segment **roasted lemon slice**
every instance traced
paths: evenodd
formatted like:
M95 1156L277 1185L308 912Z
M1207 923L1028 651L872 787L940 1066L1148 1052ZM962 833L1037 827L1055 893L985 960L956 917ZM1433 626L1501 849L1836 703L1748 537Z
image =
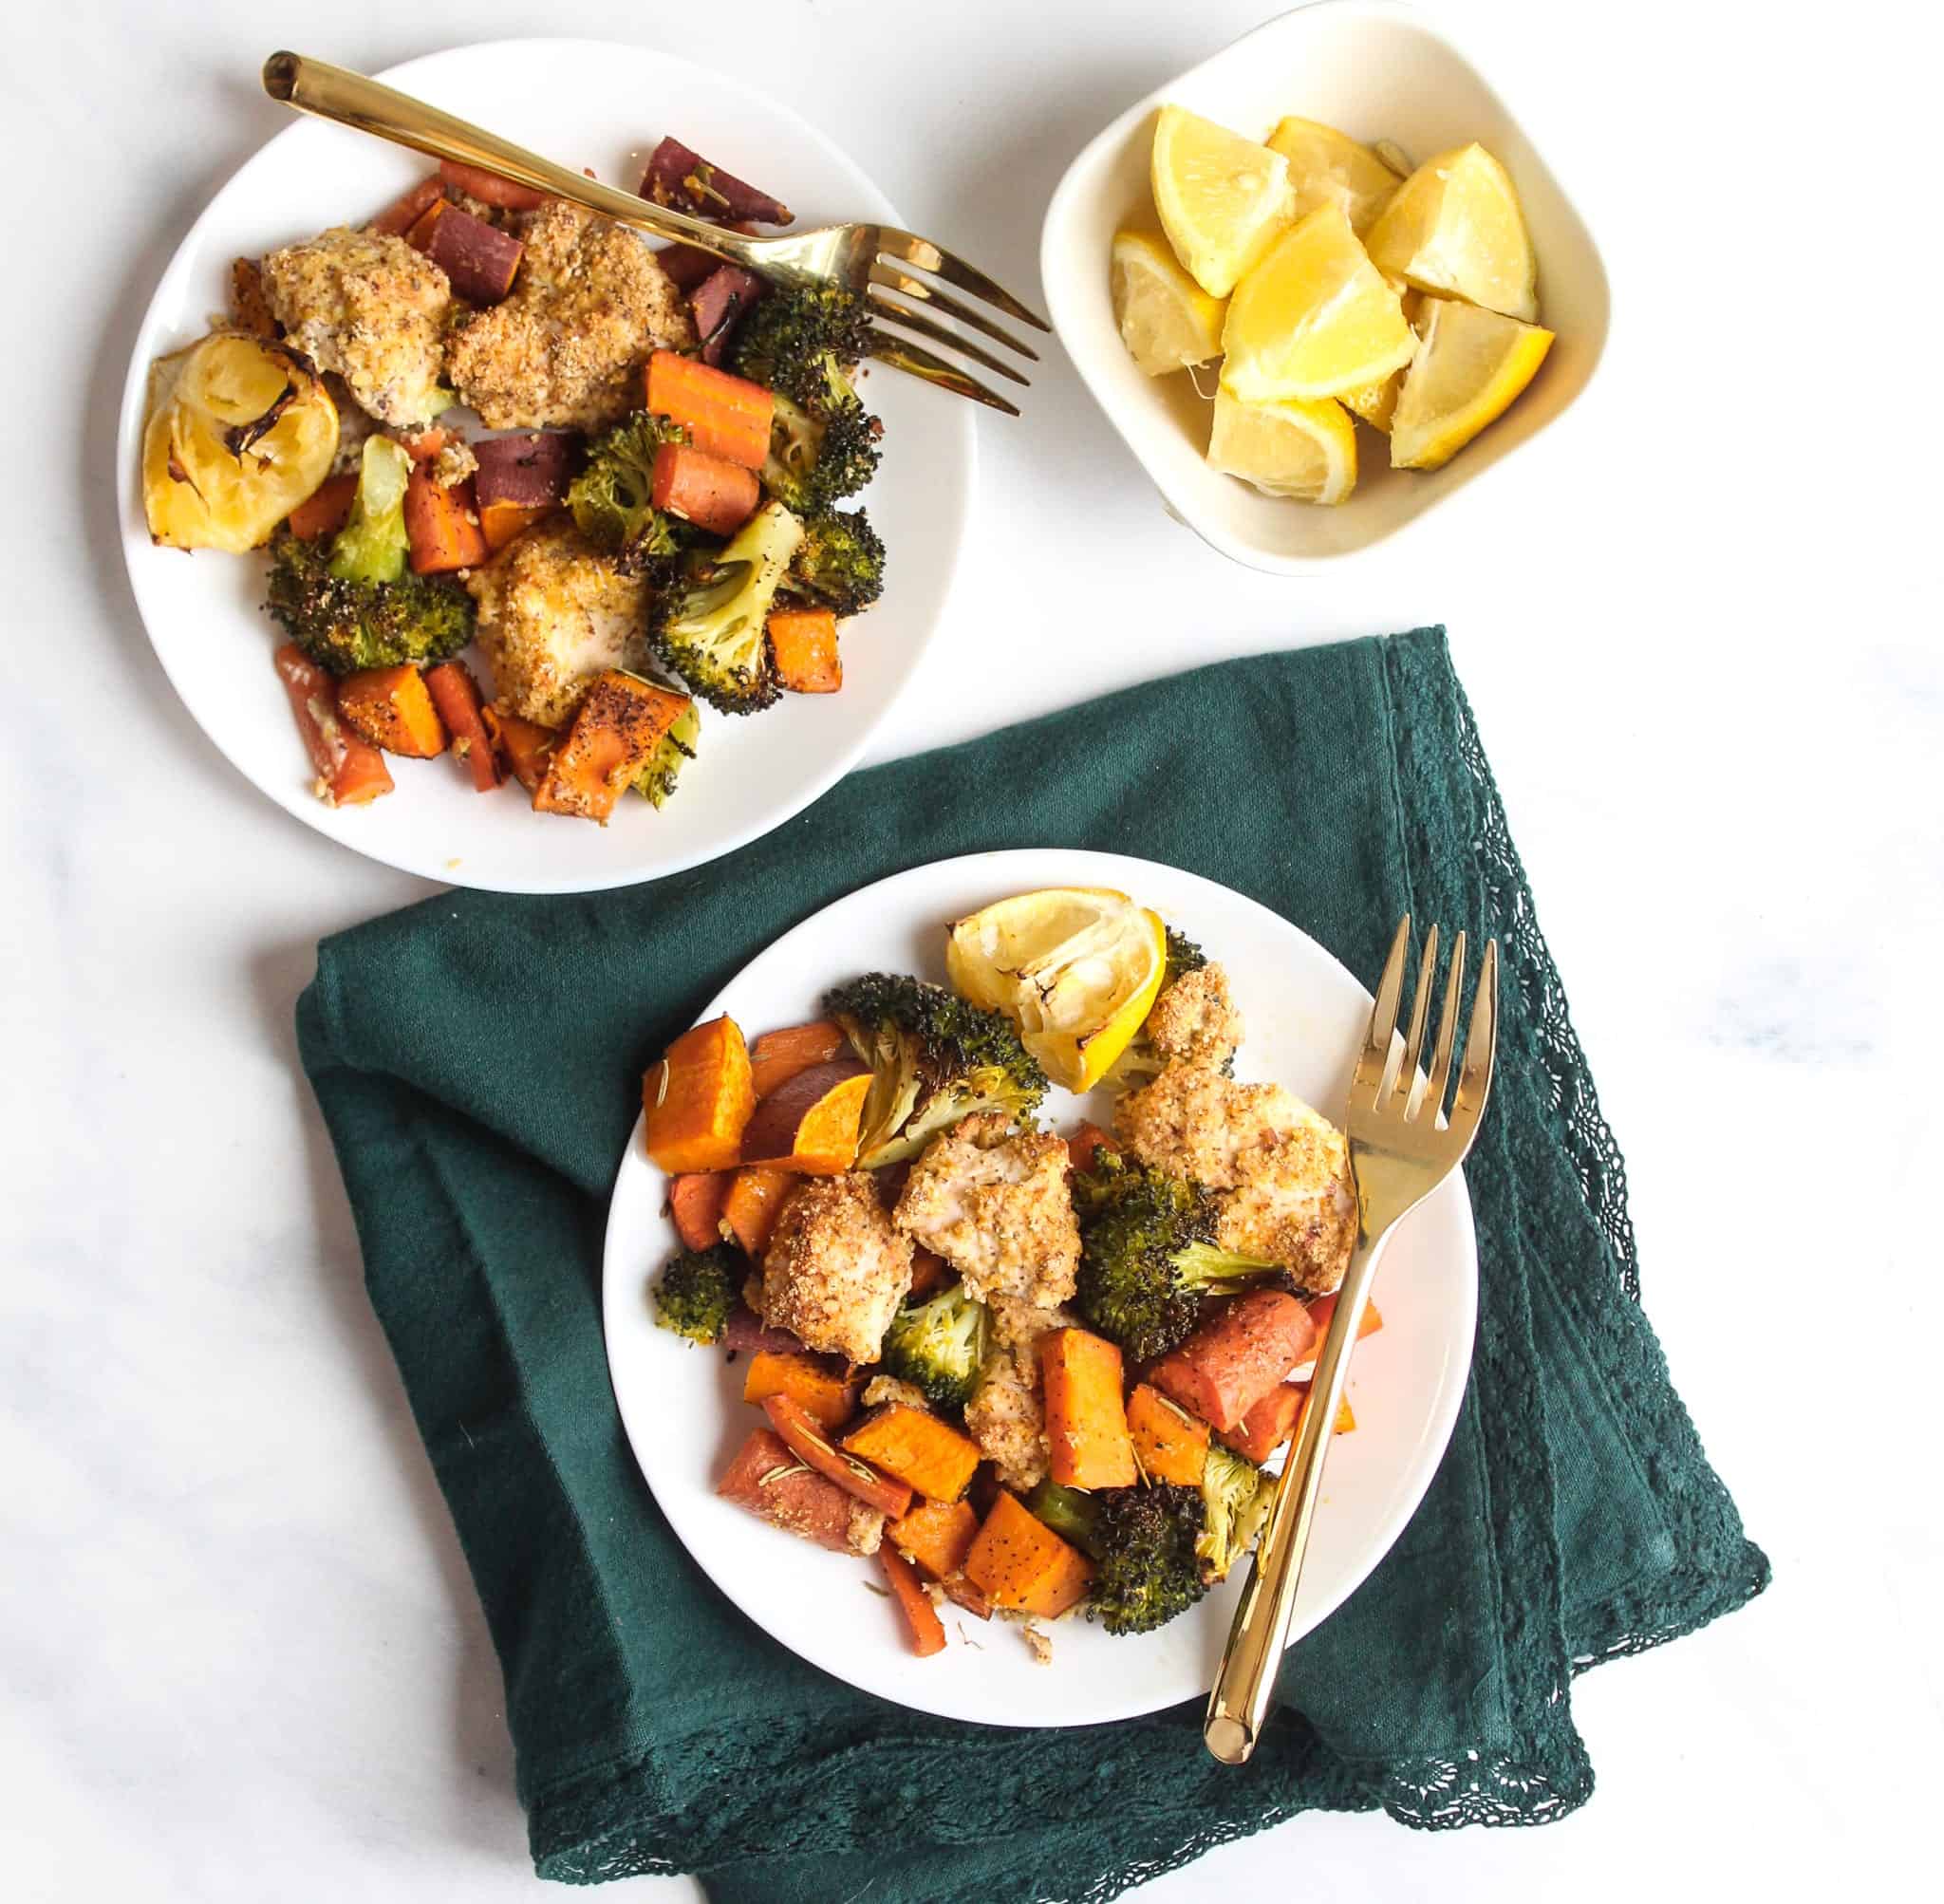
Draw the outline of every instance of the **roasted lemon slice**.
M239 553L261 544L280 521L316 490L329 472L338 442L338 412L321 379L306 358L268 339L221 330L157 364L151 379L151 404L143 440L143 499L151 534L159 544L188 550L206 547Z
M1286 117L1279 124L1267 142L1269 148L1285 156L1297 215L1301 216L1324 203L1341 203L1355 233L1364 234L1397 190L1404 174L1393 171L1376 151L1326 125L1299 117Z
M1354 425L1342 406L1333 400L1243 402L1224 387L1217 390L1207 460L1212 467L1246 480L1268 495L1333 506L1348 499L1355 486L1357 467Z
M974 1003L1003 1012L1018 1024L1024 1043L1054 1081L1076 1092L1092 1089L1118 1058L1146 1018L1163 984L1166 967L1166 928L1159 915L1115 890L1085 888L1052 888L1025 893L986 907L951 926L947 950L948 974L955 988Z
M1370 256L1380 271L1402 277L1422 289L1459 298L1529 323L1537 317L1536 261L1514 187L1503 166L1481 145L1474 143L1430 159L1406 180L1366 236Z
M1150 376L1166 375L1183 367L1203 364L1220 354L1224 302L1206 293L1180 265L1165 240L1134 230L1117 233L1112 252L1111 290L1113 310L1122 339L1139 368Z
M1179 106L1167 105L1160 110L1150 156L1150 185L1163 228L1181 264L1210 297L1226 298L1238 281L1259 259L1292 217L1286 162L1282 156Z
M1410 361L1415 342L1396 290L1377 271L1352 230L1343 207L1332 202L1311 213L1277 241L1261 264L1241 283L1230 302L1224 326L1223 383L1239 398L1246 401L1333 397L1379 381Z
M1503 413L1532 381L1555 339L1550 331L1478 307L1450 300L1428 299L1423 339L1417 354L1405 376L1392 420L1391 441L1393 467L1425 469L1438 468Z

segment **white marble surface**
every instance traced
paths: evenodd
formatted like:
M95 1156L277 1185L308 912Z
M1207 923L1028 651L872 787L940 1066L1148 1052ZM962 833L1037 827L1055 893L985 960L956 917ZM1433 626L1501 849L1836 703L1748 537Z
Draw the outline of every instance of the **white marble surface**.
M1233 569L1171 526L1068 370L1051 364L1023 427L985 426L978 536L945 636L875 752L883 757L1215 655L1447 621L1631 1175L1650 1306L1705 1440L1777 1566L1770 1596L1708 1633L1582 1681L1573 1696L1601 1783L1586 1809L1548 1831L1416 1837L1377 1819L1307 1819L1224 1850L1143 1895L1552 1899L1913 1889L1944 1726L1935 1624L1944 1595L1933 1347L1944 1323L1927 1196L1944 1134L1929 1050L1944 896L1935 550L1935 217L1902 184L1934 177L1930 81L1889 6L1748 9L1643 0L1599 9L1450 2L1442 9L1532 129L1604 247L1617 309L1606 366L1568 422L1493 477L1502 517L1294 585ZM532 1897L490 1645L361 1283L345 1202L291 1050L290 1011L320 935L429 891L299 829L234 775L174 702L134 615L112 530L112 417L136 321L161 265L211 189L280 121L252 75L277 42L370 67L450 43L539 29L645 37L705 59L760 45L909 215L1017 283L1034 284L1037 208L1070 154L1117 107L1261 16L1268 0L1062 9L1018 0L926 9L809 0L690 10L609 2L156 8L75 1L12 9L0 99L9 135L4 336L14 425L5 471L8 922L0 934L9 1217L0 1298L0 1894L12 1900ZM636 1881L642 1899L695 1895L686 1879Z

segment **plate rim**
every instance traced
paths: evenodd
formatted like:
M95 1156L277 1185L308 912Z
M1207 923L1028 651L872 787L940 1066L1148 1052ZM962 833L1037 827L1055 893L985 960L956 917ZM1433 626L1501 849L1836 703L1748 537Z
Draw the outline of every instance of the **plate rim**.
M999 1718L917 1704L886 1685L864 1685L828 1657L813 1657L769 1628L734 1577L722 1575L689 1542L680 1519L664 1504L642 1455L615 1362L615 1321L625 1301L640 1292L641 1266L619 1261L618 1217L626 1167L641 1150L644 1117L638 1111L616 1165L603 1233L601 1315L609 1383L629 1457L675 1538L702 1575L746 1618L805 1663L867 1694L910 1709L968 1724L1029 1730L1050 1723L1077 1727L1121 1723L1166 1710L1175 1702L1133 1703L1051 1722L1036 1718ZM1421 1472L1407 1471L1406 1498L1379 1529L1339 1590L1292 1628L1287 1645L1293 1647L1359 1592L1417 1514L1449 1447L1468 1388L1477 1343L1480 1273L1474 1215L1462 1167L1426 1201L1449 1198L1465 1260L1452 1337L1464 1345L1451 1358L1415 1457ZM696 1015L696 1023L720 1014L749 970L798 932L806 931L838 906L852 905L918 876L990 868L997 877L1007 863L1055 857L1103 876L1114 871L1125 888L1138 891L1140 876L1150 872L1212 887L1301 940L1370 1001L1372 993L1325 945L1273 907L1214 879L1165 862L1090 849L1030 847L994 849L925 861L841 893L770 939L731 975Z
M116 491L122 562L143 634L174 693L211 747L247 784L314 832L358 855L441 887L546 896L602 891L650 883L713 863L790 822L854 768L910 690L948 612L978 505L978 436L970 411L952 412L963 463L963 505L948 527L939 611L915 638L903 643L896 662L904 674L878 713L768 813L704 849L672 854L649 868L621 866L609 876L481 878L465 870L465 855L391 848L383 835L353 836L328 824L332 811L306 792L302 775L268 785L247 770L219 738L216 720L178 673L152 624L140 558L152 552L136 476L157 332L219 206L246 170L313 121L300 115L244 156L211 193L161 269L138 326L123 385L116 431ZM846 149L785 103L714 66L647 43L567 34L518 36L458 42L386 66L371 76L389 84L406 84L444 60L484 53L505 55L540 47L648 58L669 68L706 76L710 83L780 118L856 182L865 214L899 227L905 222L886 194Z

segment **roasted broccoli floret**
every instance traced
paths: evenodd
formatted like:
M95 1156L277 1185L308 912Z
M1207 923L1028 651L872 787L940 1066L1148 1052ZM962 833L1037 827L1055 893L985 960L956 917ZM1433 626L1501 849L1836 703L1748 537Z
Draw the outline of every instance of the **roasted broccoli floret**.
M819 420L785 395L775 392L770 452L760 474L766 492L800 514L822 510L866 487L874 474L880 457L881 422L857 401L839 405Z
M1263 1282L1289 1281L1284 1267L1227 1251L1215 1244L1218 1211L1204 1188L1103 1148L1092 1170L1075 1177L1075 1200L1082 1244L1075 1304L1091 1326L1115 1342L1136 1362L1149 1361L1178 1346L1195 1328L1204 1297Z
M1209 961L1201 947L1169 924L1165 928L1166 947L1165 971L1163 984L1164 990L1186 974L1206 967Z
M1275 1491L1273 1480L1246 1457L1213 1442L1206 1450L1202 1486L1205 1526L1195 1544L1206 1578L1212 1583L1225 1577L1233 1562L1251 1547L1271 1507Z
M698 708L691 700L664 735L633 782L634 789L659 809L675 791L680 774L688 761L696 757L701 724Z
M874 973L837 987L824 997L823 1011L842 1026L858 1056L872 1068L872 1081L862 1116L859 1164L871 1169L914 1156L939 1132L975 1111L994 1111L1020 1123L1032 1117L1047 1089L1046 1074L1025 1049L1015 1027L1001 1014L978 1007L944 987L903 975Z
M869 306L863 297L840 286L773 289L741 322L728 348L729 369L792 400L815 418L824 419L858 400L849 373L867 352L870 342Z
M272 537L266 607L310 661L339 677L366 668L438 663L461 650L473 638L476 607L465 587L447 576L421 576L408 571L403 499L410 463L402 445L376 434L364 444L359 483L348 520L331 540L304 541L283 528Z
M657 654L696 694L720 712L745 715L772 706L781 693L767 638L766 621L783 577L804 536L801 522L779 503L771 502L754 515L718 553L692 552L670 582L657 588L650 615L650 642Z
M828 511L811 514L804 521L804 540L790 568L785 586L813 596L841 616L859 614L877 601L884 589L885 547L862 509L849 512Z
M739 1253L725 1242L700 1251L684 1250L669 1260L653 1291L658 1324L700 1343L712 1344L720 1340L749 1265Z
M1203 1490L1168 1484L1094 1490L1088 1496L1096 1570L1090 1591L1087 1613L1113 1634L1144 1633L1160 1627L1195 1604L1208 1589L1197 1547L1206 1527Z
M639 567L649 558L674 553L684 545L683 526L655 508L651 501L656 451L664 443L687 441L688 431L666 418L640 410L606 433L591 445L585 467L569 487L567 501L577 526L591 543L617 554L626 566Z
M906 1304L893 1318L884 1339L881 1359L886 1372L919 1388L937 1409L961 1409L977 1388L990 1335L989 1311L960 1283L955 1283L921 1302Z

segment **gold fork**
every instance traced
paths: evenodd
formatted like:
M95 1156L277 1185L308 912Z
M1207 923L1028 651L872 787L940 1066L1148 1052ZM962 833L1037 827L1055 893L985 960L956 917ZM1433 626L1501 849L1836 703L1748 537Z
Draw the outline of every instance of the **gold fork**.
M981 271L928 240L888 225L850 223L779 236L751 238L598 183L470 123L359 74L285 50L267 59L261 80L270 96L304 111L441 159L477 166L580 205L639 231L695 246L776 283L800 286L839 285L865 295L873 313L871 356L944 389L1017 417L1018 407L950 361L877 327L889 324L941 345L1022 386L1030 381L1003 359L888 294L922 304L1036 362L1037 353L988 316L912 272L925 272L1043 331L1049 324Z
M1399 1055L1395 1036L1411 924L1407 914L1398 926L1374 999L1367 1036L1355 1068L1345 1122L1358 1204L1358 1236L1315 1369L1310 1392L1229 1636L1205 1717L1205 1744L1218 1761L1238 1765L1249 1760L1267 1720L1351 1353L1379 1258L1396 1223L1460 1166L1473 1142L1488 1097L1496 1045L1498 949L1495 939L1486 948L1455 1093L1448 1119L1439 1117L1452 1064L1466 955L1466 934L1455 937L1429 1079L1419 1074L1440 934L1434 924L1423 946L1408 1035Z

